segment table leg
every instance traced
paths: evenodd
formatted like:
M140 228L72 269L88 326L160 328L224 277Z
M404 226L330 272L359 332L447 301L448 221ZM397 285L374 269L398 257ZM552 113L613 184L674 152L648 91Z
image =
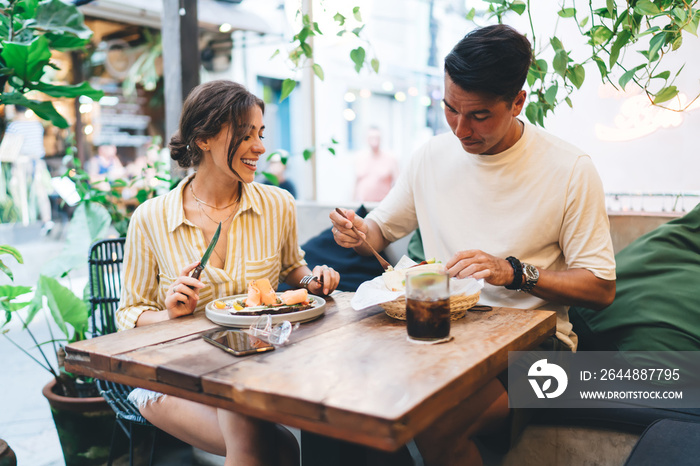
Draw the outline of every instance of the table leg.
M352 443L326 437L308 432L301 431L301 446L302 466L423 466L423 460L417 448L413 442L394 453L389 453Z

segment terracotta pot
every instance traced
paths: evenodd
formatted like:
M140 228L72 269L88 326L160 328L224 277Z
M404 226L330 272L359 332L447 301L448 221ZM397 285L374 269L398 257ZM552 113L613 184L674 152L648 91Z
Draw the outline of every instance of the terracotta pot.
M61 396L55 393L56 385L56 380L54 379L42 388L42 392L49 402L52 414L60 440L66 466L88 466L105 464L109 456L110 443L116 415L102 397L77 398Z

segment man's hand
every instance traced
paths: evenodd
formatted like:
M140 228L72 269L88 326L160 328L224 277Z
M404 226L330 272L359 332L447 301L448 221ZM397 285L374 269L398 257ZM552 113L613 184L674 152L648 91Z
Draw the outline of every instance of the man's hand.
M353 231L352 226L354 225L365 238L369 230L367 223L361 217L357 216L353 210L347 209L341 209L347 218L343 218L339 213L332 211L329 217L333 225L332 231L334 239L338 245L347 248L354 248L363 244L362 239L358 234Z
M189 276L192 271L201 262L197 261L190 264L181 270L180 275L171 285L166 293L165 304L169 318L172 319L193 313L197 304L199 297L198 291L205 286L202 282Z
M513 282L514 277L513 268L507 260L490 255L480 250L467 250L456 253L446 264L450 277L465 278L472 277L476 279L483 279L488 283L495 286L503 286L508 285Z

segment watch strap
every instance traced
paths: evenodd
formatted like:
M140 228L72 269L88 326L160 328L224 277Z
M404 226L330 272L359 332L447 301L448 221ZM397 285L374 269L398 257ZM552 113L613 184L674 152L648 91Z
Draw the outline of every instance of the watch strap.
M523 275L522 264L518 259L512 256L505 258L510 264L513 269L514 274L514 278L512 282L504 287L507 289L512 290L518 290L522 287Z

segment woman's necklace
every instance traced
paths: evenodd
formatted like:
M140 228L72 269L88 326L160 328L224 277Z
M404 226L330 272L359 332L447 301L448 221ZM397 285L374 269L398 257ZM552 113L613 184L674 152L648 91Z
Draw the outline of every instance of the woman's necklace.
M190 182L190 189L193 197L199 205L200 204L212 208L216 210L223 210L227 209L237 203L240 197L240 193L239 191L239 195L233 202L226 206L222 207L217 207L209 204L198 198L194 192L193 187L193 182Z
M228 222L232 217L237 210L237 209L234 208L231 212L224 220L220 221L218 221L214 219L205 212L201 204L197 200L197 205L200 212L200 219L202 213L211 221L215 224L217 225L220 223L224 224Z

